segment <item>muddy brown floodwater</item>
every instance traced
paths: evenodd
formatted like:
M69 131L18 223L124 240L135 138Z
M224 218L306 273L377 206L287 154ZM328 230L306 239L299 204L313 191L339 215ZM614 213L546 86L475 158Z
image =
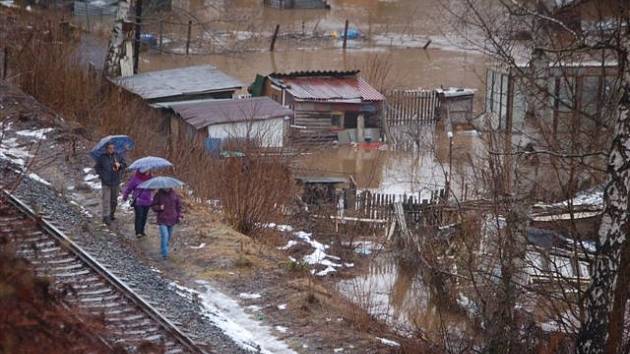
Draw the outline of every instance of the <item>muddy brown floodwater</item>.
M452 185L453 193L461 200L481 192L474 183L473 164L480 168L485 145L481 137L473 131L454 131L452 151L452 170L449 166L449 143L445 130L431 126L425 126L425 139L417 151L393 151L384 146L380 148L368 148L355 145L344 145L312 152L302 157L296 166L297 174L309 176L340 176L354 179L359 189L379 193L401 195L415 195L422 199L429 199L432 193L445 188L446 175L449 171L453 173Z
M204 24L193 27L193 38L189 56L185 56L186 25L169 26L165 35L169 42L169 54L153 50L142 53L140 71L147 71L203 64L212 64L248 85L254 80L256 74L302 70L330 70L361 69L364 73L368 72L376 57L388 67L388 74L382 86L389 88L429 88L454 86L480 89L488 59L473 50L463 48L466 42L461 35L455 35L447 21L448 17L440 2L432 0L392 0L388 1L366 0L348 0L330 1L332 10L282 10L265 8L259 0L221 1L206 1L190 0L177 3L171 14L175 22L184 23L194 15L194 22ZM342 34L345 19L350 20L350 27L358 29L361 35L357 40L349 40L348 50L341 49L341 40L333 33ZM280 35L274 52L269 51L270 37L276 24L280 25ZM153 21L146 26L145 31L158 35L159 30ZM430 40L432 44L425 50L421 48Z
M391 71L387 80L388 86L396 88L430 88L455 86L481 89L485 66L483 58L479 55L438 49L432 50L394 48L371 50L348 50L345 54L339 49L287 49L279 50L273 53L261 52L185 56L152 52L142 56L141 71L148 71L204 64L211 64L223 71L237 78L247 86L252 82L257 74L267 74L273 72L286 72L302 70L338 70L363 68L376 53L383 53L391 63Z

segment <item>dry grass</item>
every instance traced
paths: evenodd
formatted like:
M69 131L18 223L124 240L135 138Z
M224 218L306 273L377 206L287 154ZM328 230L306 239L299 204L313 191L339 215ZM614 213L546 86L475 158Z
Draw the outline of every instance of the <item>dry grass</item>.
M281 160L248 153L247 160L230 159L217 161L192 142L178 141L177 145L170 145L168 139L168 117L146 105L143 101L124 92L111 84L99 74L90 70L79 50L76 36L62 20L61 15L53 12L43 15L16 12L10 9L2 9L13 25L3 27L2 38L13 38L10 42L9 78L26 92L70 121L78 123L86 129L76 130L86 138L93 140L101 136L111 134L125 134L134 139L136 145L131 157L151 155L165 157L176 165L175 175L187 182L197 199L203 200L218 198L222 200L227 222L240 232L253 236L261 230L263 224L279 215L280 208L292 197L291 178L285 163Z

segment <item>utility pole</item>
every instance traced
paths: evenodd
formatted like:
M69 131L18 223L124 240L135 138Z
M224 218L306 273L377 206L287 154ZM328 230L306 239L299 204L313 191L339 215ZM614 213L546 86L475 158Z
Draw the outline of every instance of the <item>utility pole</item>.
M142 0L136 0L135 9L134 41L133 66L133 73L136 74L138 73L139 61L139 55L141 43L141 34L142 12Z

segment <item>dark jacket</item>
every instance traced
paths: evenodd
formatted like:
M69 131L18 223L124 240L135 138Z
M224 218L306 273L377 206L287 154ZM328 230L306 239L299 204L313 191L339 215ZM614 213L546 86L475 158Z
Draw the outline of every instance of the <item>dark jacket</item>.
M96 163L95 168L96 173L98 174L101 180L102 184L108 186L112 186L119 185L121 181L121 177L125 168L126 168L126 163L124 159L120 154L116 153L109 155L105 153L100 156ZM114 171L113 167L115 162L119 162L121 165L119 171Z
M181 205L179 197L173 189L168 192L162 191L158 191L153 198L152 208L157 214L157 224L171 226L177 224L181 217ZM164 209L160 210L160 205L164 205Z
M136 173L129 181L123 194L123 200L126 201L131 193L131 195L133 200L135 200L135 205L147 207L152 205L152 191L148 189L137 188L139 185L151 178L150 174L145 177L138 173Z

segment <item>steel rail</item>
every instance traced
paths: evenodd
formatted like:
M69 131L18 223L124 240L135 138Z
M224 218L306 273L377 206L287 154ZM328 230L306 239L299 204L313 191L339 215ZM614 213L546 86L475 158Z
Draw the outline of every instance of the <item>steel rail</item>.
M189 337L179 329L156 309L138 295L135 291L130 288L120 279L109 271L102 265L56 227L46 220L40 217L27 205L8 191L3 189L2 194L7 201L27 218L32 220L36 223L37 227L56 240L61 247L69 251L88 267L91 270L106 280L108 285L112 287L139 309L139 310L153 321L165 332L189 353L208 353L202 349Z

